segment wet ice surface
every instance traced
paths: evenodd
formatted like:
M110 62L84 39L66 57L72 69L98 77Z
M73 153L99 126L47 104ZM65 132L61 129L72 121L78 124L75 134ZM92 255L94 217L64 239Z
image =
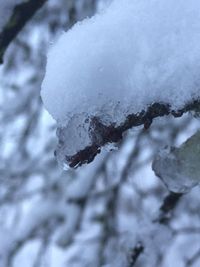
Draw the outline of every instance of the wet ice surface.
M171 192L172 191L178 193L183 193L187 192L192 188L200 183L200 133L199 131L190 138L178 148L172 147L168 147L160 151L158 155L155 158L152 167L157 176L159 176Z
M59 141L58 144L55 154L60 166L66 170L70 167L68 165L70 160L68 160L68 158L74 155L79 151L84 149L86 147L92 143L89 133L89 120L85 121L84 122L85 116L83 115L76 115L78 116L73 116L69 121L66 126L62 126L58 127L57 132L57 136Z
M69 121L66 126L59 126L57 129L57 136L59 141L55 153L57 159L61 167L66 170L70 167L77 167L85 163L90 163L99 152L100 154L100 147L106 144L105 150L116 150L117 145L112 143L107 142L106 143L104 139L105 135L109 137L109 135L112 136L112 140L116 139L117 140L121 138L121 135L117 134L117 129L116 131L117 124L112 124L106 120L101 120L97 117L93 117L85 119L85 114L80 114L72 117Z

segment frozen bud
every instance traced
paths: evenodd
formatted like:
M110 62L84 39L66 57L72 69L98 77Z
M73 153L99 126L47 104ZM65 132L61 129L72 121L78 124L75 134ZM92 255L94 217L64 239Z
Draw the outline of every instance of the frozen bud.
M168 147L160 151L153 161L152 167L156 175L162 180L169 190L178 193L184 193L188 191L193 187L200 183L200 163L199 165L200 159L200 131L199 131L191 137L178 148L172 147Z

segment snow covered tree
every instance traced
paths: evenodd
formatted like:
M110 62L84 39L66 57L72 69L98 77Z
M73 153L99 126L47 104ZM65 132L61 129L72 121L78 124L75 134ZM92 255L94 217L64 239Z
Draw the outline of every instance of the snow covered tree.
M199 163L200 158L199 139L199 75L200 49L198 43L200 36L200 2L196 0L187 1L157 0L37 0L0 0L0 82L1 92L0 99L1 111L0 212L0 266L92 267L139 267L200 266L200 190L198 185L200 180ZM45 110L43 103L49 112Z

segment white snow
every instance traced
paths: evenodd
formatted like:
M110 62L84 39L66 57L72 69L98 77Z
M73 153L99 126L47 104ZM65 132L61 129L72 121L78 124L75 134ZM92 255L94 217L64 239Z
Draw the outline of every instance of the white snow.
M195 97L199 96L200 77L199 73L200 65L200 0L187 1L183 0L123 0L115 0L107 9L91 18L76 24L68 33L63 33L57 41L49 50L45 77L42 86L42 99L47 109L58 122L65 124L73 115L84 113L84 117L96 114L111 121L120 122L127 113L140 111L153 102L157 101L170 103L173 107L178 108Z

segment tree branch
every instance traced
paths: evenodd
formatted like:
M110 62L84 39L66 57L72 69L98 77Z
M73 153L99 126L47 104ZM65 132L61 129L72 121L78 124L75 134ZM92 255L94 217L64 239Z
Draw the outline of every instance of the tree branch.
M143 253L144 249L144 247L142 243L141 242L137 242L139 243L130 251L130 258L129 262L128 267L132 267L136 265L134 264L138 261L137 260L142 253Z
M152 121L156 118L161 117L168 115L172 115L174 117L181 117L185 113L189 111L197 111L200 105L200 100L196 100L191 103L186 104L182 109L176 110L171 109L170 104L160 103L155 103L149 106L146 111L144 110L136 114L132 114L128 115L125 121L119 126L115 126L115 124L111 124L110 126L105 125L101 122L99 118L95 117L91 118L90 127L90 136L92 141L91 145L86 147L75 154L76 155L70 156L66 155L65 158L70 167L76 167L80 166L85 163L89 163L92 162L97 154L100 153L102 147L108 143L119 142L122 138L124 132L133 127L136 127L144 124L144 128L147 129L151 126Z
M167 224L169 221L171 219L173 210L175 209L178 204L180 200L183 195L182 193L176 193L170 192L165 198L160 208L160 212L159 216L155 221L160 223L163 224Z
M43 5L47 0L29 0L25 2L17 5L16 5L13 11L12 15L9 20L0 34L0 64L4 63L3 62L3 57L5 52L10 44L15 38L18 34L23 28L26 24Z

